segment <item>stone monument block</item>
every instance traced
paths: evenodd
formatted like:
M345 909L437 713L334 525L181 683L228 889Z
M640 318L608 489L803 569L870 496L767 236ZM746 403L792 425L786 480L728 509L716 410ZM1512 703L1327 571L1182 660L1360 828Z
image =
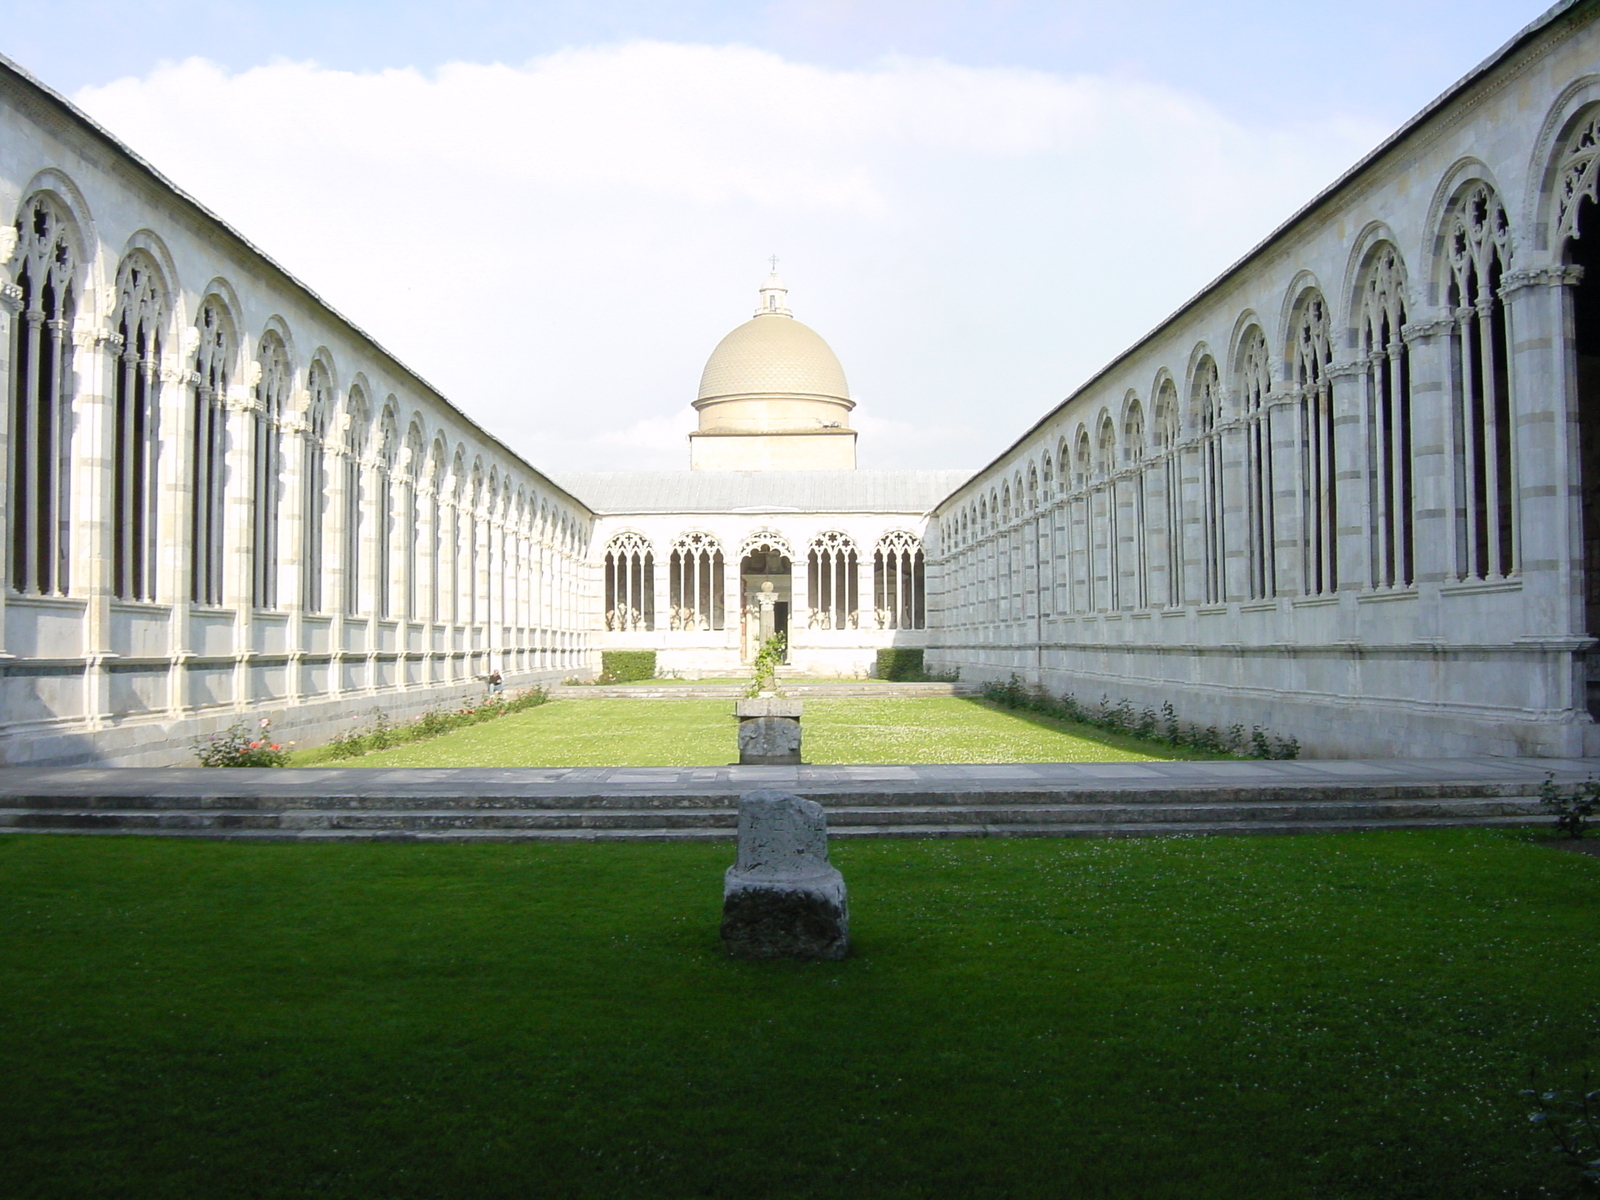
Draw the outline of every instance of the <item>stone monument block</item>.
M737 701L739 765L798 765L801 761L801 701L775 697L759 697Z
M828 863L825 812L820 804L785 792L757 789L740 798L737 861L726 873L721 934L726 951L739 958L843 959L848 951L848 902L842 874Z

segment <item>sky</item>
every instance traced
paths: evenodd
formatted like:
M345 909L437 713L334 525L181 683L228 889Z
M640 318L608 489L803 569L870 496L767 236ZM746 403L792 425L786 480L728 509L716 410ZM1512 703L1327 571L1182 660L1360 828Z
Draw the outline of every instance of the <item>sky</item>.
M795 314L832 344L852 385L863 468L977 468L1546 7L1516 0L1349 0L1339 5L1011 0L712 0L399 3L281 0L53 0L48 21L18 0L0 0L15 11L0 50L69 98L286 267L535 465L551 472L685 467L699 372L718 339L751 314L769 255L777 254Z

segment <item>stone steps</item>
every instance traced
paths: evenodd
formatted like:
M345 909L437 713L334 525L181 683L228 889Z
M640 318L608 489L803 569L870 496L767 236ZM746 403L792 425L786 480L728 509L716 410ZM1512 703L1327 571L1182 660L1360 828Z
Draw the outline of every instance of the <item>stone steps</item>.
M56 832L299 840L411 839L437 841L586 840L731 840L736 822L736 794L606 794L516 797L496 796L186 796L178 794L8 797L0 811L0 832ZM1449 787L1356 785L1301 788L1212 788L1104 792L829 794L800 788L827 809L830 833L835 837L1128 836L1310 832L1387 828L1519 825L1546 820L1532 789L1511 783Z

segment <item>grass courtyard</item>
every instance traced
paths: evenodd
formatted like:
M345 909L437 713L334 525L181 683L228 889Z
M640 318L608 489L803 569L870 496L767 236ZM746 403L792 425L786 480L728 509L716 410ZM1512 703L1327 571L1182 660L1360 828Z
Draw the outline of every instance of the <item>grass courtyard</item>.
M726 699L582 699L560 700L432 739L339 761L339 765L379 767L652 766L720 766L737 758L733 701ZM1005 710L982 700L948 697L807 699L804 712L804 757L808 763L876 764L1111 761L1205 756L1035 715ZM294 765L312 765L329 761L320 747L296 751Z
M12 1200L197 1197L1055 1197L1367 1200L1555 1196L1563 1176L1539 1153L1518 1094L1534 1071L1545 1085L1577 1086L1584 1066L1600 1063L1600 862L1497 830L1270 838L853 842L834 847L851 889L855 955L838 964L732 962L720 953L716 919L728 845L252 845L155 839L16 836L0 840L0 1193Z

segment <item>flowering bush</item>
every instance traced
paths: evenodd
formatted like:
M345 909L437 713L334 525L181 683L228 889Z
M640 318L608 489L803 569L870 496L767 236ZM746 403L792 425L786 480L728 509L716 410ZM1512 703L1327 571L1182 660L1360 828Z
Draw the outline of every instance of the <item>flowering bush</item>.
M288 748L272 739L269 719L262 718L255 731L243 720L222 732L195 739L194 743L196 756L203 767L286 767L291 754Z

